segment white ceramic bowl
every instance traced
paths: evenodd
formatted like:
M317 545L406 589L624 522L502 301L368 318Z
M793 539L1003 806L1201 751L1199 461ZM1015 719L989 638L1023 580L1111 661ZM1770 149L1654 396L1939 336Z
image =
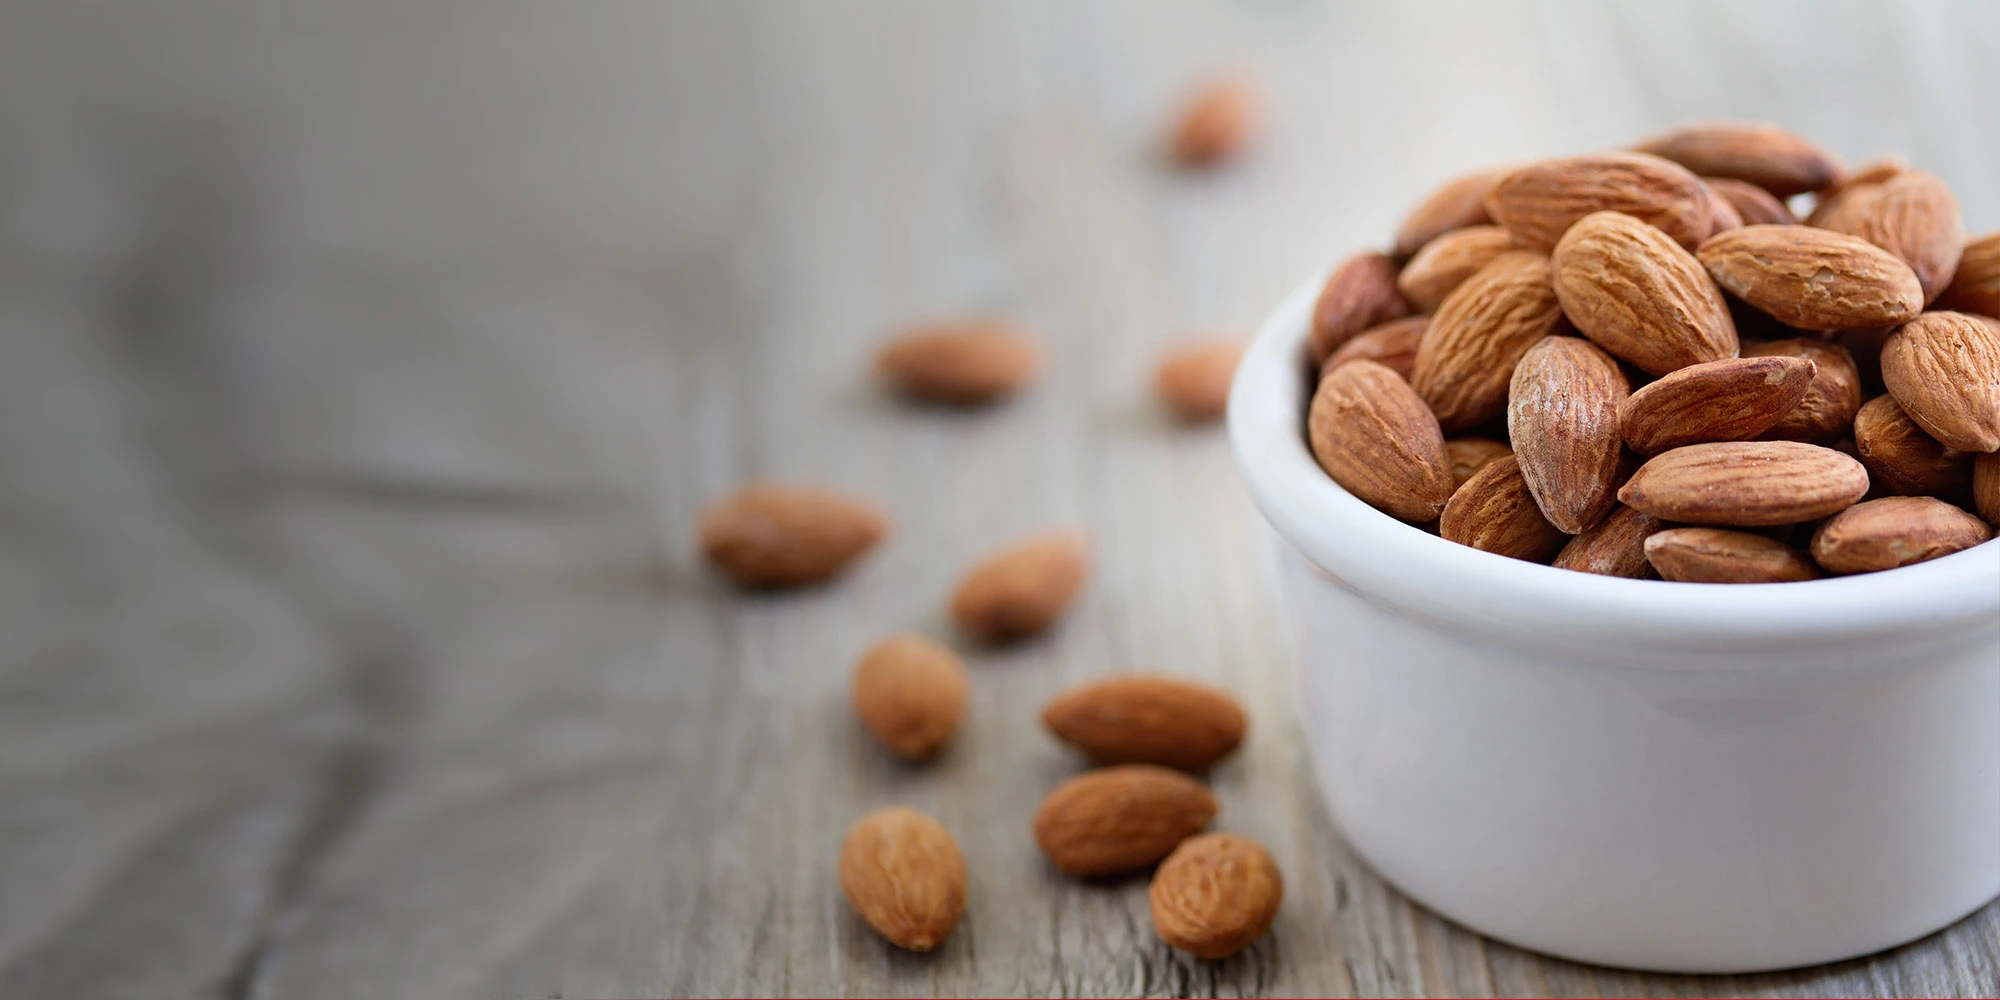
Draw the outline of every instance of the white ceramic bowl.
M1230 442L1255 501L1280 535L1286 594L1299 637L1301 707L1321 790L1346 840L1383 876L1436 912L1504 941L1573 959L1636 969L1713 972L1761 970L1826 962L1879 950L1941 929L2000 894L2000 542L1890 572L1802 583L1714 586L1599 577L1518 561L1456 545L1394 520L1350 495L1319 469L1304 439L1305 342L1317 281L1285 300L1245 354L1233 384L1228 415Z

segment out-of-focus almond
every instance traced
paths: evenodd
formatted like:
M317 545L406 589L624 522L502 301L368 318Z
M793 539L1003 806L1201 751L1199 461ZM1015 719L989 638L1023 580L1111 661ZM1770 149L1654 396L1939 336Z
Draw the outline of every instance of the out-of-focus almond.
M1861 376L1851 353L1843 346L1813 338L1790 338L1744 346L1743 357L1793 357L1813 362L1815 372L1808 387L1796 406L1760 436L1766 439L1804 441L1826 445L1847 434L1862 399Z
M1933 559L1983 543L1992 537L1992 529L1978 518L1946 502L1930 497L1887 497L1855 505L1826 521L1814 532L1810 552L1820 566L1833 573L1846 574L1884 570Z
M1516 363L1534 344L1555 330L1563 318L1548 259L1530 251L1511 251L1500 256L1452 292L1440 306L1418 348L1410 383L1448 433L1468 429L1500 416L1505 410L1507 389Z
M1572 337L1546 337L1529 350L1517 364L1510 384L1507 414L1510 441L1529 489L1547 521L1566 534L1577 534L1595 525L1614 505L1621 454L1618 412L1631 389L1616 361L1588 341Z
M1165 858L1183 841L1204 829L1219 811L1216 799L1205 785L1177 771L1153 765L1127 764L1092 770L1061 783L1043 800L1034 822L1035 839L1054 867L1069 874L1087 877L1112 875L1148 867Z
M1815 197L1822 202L1850 186L1882 184L1909 168L1906 159L1898 154L1888 154L1865 163L1841 174L1830 184L1816 192Z
M1230 383L1245 346L1241 341L1231 340L1189 345L1170 351L1159 364L1155 376L1156 389L1161 399L1176 416L1185 421L1209 420L1220 416L1226 408Z
M1831 449L1792 441L1696 443L1665 452L1647 461L1619 491L1619 501L1666 521L1719 526L1752 527L1792 524L1829 516L1859 501L1868 492L1868 473L1856 459Z
M1456 177L1438 188L1412 209L1399 228L1396 238L1395 252L1397 256L1408 257L1444 234L1464 228L1485 225L1491 221L1486 206L1486 197L1498 180L1513 168L1503 167L1484 170Z
M987 642L1002 642L1037 633L1048 627L1071 605L1088 574L1089 548L1080 534L1056 533L1031 537L987 557L962 578L951 599L951 614L962 630Z
M1440 519L1440 535L1447 540L1497 554L1533 562L1547 562L1568 540L1568 536L1546 520L1530 491L1517 460L1511 454L1488 463L1454 492Z
M931 640L911 634L895 634L864 653L854 676L852 699L857 716L876 738L892 751L911 760L932 757L952 739L963 716L967 698L967 682L963 665L951 650Z
M929 951L946 938L962 916L966 904L968 873L963 856L949 832L932 818L908 807L892 807L865 816L851 827L843 843L839 861L839 880L848 902L858 915L894 944L913 951Z
M1722 177L1704 177L1711 192L1728 202L1736 211L1741 221L1738 225L1763 224L1794 225L1799 221L1785 203L1762 188L1745 181Z
M1880 492L1897 495L1957 496L1970 483L1973 455L1944 445L1921 429L1892 397L1883 394L1860 407L1852 425L1857 455L1869 472L1873 483Z
M1586 336L1608 352L1652 374L1663 375L1688 365L1733 356L1738 346L1736 330L1724 298L1696 258L1657 229L1627 215L1602 211L1579 220L1557 245L1552 260L1555 288L1565 315Z
M1689 249L1699 244L1709 233L1712 222L1708 194L1699 177L1674 162L1643 153L1609 153L1543 161L1513 171L1498 182L1486 201L1491 218L1508 229L1524 247L1546 251L1553 248L1572 224L1595 211L1615 211L1630 215L1665 232L1671 238Z
M1167 944L1200 958L1220 959L1247 947L1267 931L1282 902L1284 880L1270 853L1250 839L1230 833L1209 833L1190 838L1177 847L1156 872L1149 890L1149 903L1156 931Z
M1169 150L1175 160L1184 165L1194 167L1212 166L1238 155L1251 141L1258 126L1259 104L1256 89L1241 77L1211 81L1196 91L1180 113L1169 138Z
M1745 220L1732 202L1718 193L1704 180L1710 216L1710 224L1704 239L1717 233L1740 227L1745 224Z
M1963 248L1957 269L1950 285L1937 304L1941 308L2000 318L2000 231L1967 241Z
M877 357L877 369L890 385L905 396L924 401L957 405L981 405L1015 393L1032 379L1040 364L1039 352L1028 338L1010 327L989 320L921 327L899 336L884 347Z
M1508 230L1495 225L1476 225L1443 234L1425 244L1402 268L1397 279L1397 286L1407 300L1420 312L1435 312L1449 294L1465 281L1503 253L1519 248Z
M1794 134L1773 126L1752 124L1713 124L1680 128L1640 143L1637 150L1670 159L1698 174L1743 180L1780 197L1817 190L1834 181L1840 174L1839 162L1823 149Z
M1882 193L1882 183L1857 183L1842 189L1837 193L1820 199L1804 221L1807 226L1845 233L1851 233Z
M1644 546L1645 557L1665 581L1693 583L1774 583L1817 579L1822 575L1805 553L1757 533L1701 527L1662 530L1646 539Z
M1411 371L1417 347L1429 324L1429 315L1418 315L1392 321L1363 332L1348 341L1328 356L1321 369L1322 376L1346 363L1358 360L1372 360L1387 366L1407 380Z
M1437 517L1452 493L1452 480L1443 438L1436 418L1401 376L1378 362L1360 360L1337 367L1321 380L1308 415L1308 441L1320 465L1338 484L1373 506L1403 520L1420 523Z
M1632 393L1618 408L1618 422L1624 441L1641 454L1652 454L1699 442L1748 440L1766 432L1799 405L1814 382L1816 363L1799 356L1730 358L1684 367Z
M1353 336L1389 321L1410 315L1413 311L1395 285L1400 269L1396 259L1386 254L1369 252L1355 255L1342 262L1327 279L1315 304L1310 335L1310 345L1315 363L1319 363Z
M1226 693L1203 684L1160 675L1130 674L1093 682L1061 693L1044 706L1041 717L1046 729L1100 763L1152 763L1200 773L1235 750L1245 735L1248 720L1236 700Z
M1702 244L1697 255L1717 284L1788 325L1805 330L1827 331L1890 325L1912 319L1923 307L1923 291L1912 269L1900 259L1858 237L1809 227L1753 225L1720 234Z
M1965 239L1958 202L1948 186L1936 176L1922 171L1905 171L1881 186L1879 193L1860 210L1851 228L1844 228L1850 220L1840 219L1828 228L1858 236L1894 254L1910 266L1920 282L1927 303L1939 297L1951 283L1964 248Z
M1454 491L1483 467L1500 458L1512 455L1512 450L1509 445L1489 438L1470 436L1451 439L1446 442L1447 455L1451 465Z
M1646 557L1644 543L1648 537L1664 527L1658 519L1624 505L1618 505L1594 527L1574 537L1560 551L1552 564L1556 567L1600 575L1633 578L1648 578L1655 574Z
M705 558L740 585L757 589L813 584L831 578L871 548L888 532L888 519L865 502L818 488L770 483L751 484L703 512L699 528L699 543Z
M2000 453L1985 453L1975 457L1971 484L1975 510L1979 516L1995 527L2000 529Z
M1884 343L1881 359L1882 377L1889 393L1921 428L1947 446L1970 452L2000 451L2000 330L1970 315L1953 312L1933 312L1917 317L1892 333Z

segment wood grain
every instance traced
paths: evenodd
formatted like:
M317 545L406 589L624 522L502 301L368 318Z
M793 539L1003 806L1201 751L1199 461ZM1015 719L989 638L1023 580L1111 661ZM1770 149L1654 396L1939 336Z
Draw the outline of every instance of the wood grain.
M781 994L1972 995L2000 992L2000 907L1876 958L1760 977L1662 977L1577 966L1481 939L1412 905L1350 854L1315 798L1291 703L1291 658L1268 531L1246 501L1218 432L1174 425L1147 395L1157 352L1179 338L1248 327L1296 282L1353 248L1384 243L1404 209L1438 181L1486 162L1619 144L1689 118L1777 119L1857 161L1893 148L1955 185L1973 233L2000 226L2000 138L1971 126L2000 73L1979 43L2000 35L2000 7L1974 2L1828 8L1818 3L880 3L660 4L96 2L11 4L0 64L0 803L0 994L9 997L588 997ZM1036 729L1036 708L1064 685L1127 668L1163 669L1238 691L1254 720L1246 749L1214 774L1224 826L1266 843L1287 873L1287 901L1269 938L1220 964L1179 957L1152 936L1141 881L1083 885L1049 871L1028 834L1034 803L1080 764ZM889 759L847 715L852 660L884 632L911 628L949 639L941 605L958 570L1010 537L1066 525L1090 532L1097 572L1077 612L1049 638L1003 652L969 650L973 707L959 744L923 768ZM816 479L881 501L897 518L891 541L837 585L772 597L735 594L698 565L694 511L747 477ZM833 859L848 821L893 802L929 810L957 834L972 866L970 907L958 932L928 957L890 950L839 902ZM873 345L908 320L973 311L1013 316L1044 339L1048 376L1019 400L986 412L911 411L882 395L865 370ZM1156 142L1179 94L1221 67L1247 67L1265 87L1273 128L1246 160L1208 177L1164 170Z

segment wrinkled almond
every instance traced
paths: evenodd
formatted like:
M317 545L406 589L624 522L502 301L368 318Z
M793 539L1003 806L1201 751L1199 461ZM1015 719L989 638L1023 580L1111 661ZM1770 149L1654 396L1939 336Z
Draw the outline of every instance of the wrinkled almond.
M1995 232L1969 241L1964 245L1957 269L1946 292L1938 301L1938 307L1991 317L2000 317L2000 232Z
M1310 344L1314 361L1318 363L1355 335L1389 321L1409 315L1414 312L1395 285L1400 269L1395 257L1379 253L1361 253L1347 259L1336 268L1323 286L1313 311Z
M1335 481L1368 504L1406 521L1423 522L1438 516L1452 492L1450 470L1441 431L1431 411L1402 378L1381 363L1363 360L1340 366L1322 378L1308 414L1309 443L1319 463Z
M1156 932L1167 944L1200 958L1220 959L1247 947L1267 931L1283 901L1283 875L1268 852L1249 838L1227 833L1209 833L1190 838L1177 847L1156 872L1149 890L1149 902Z
M867 729L890 750L911 760L932 757L952 739L964 714L967 697L967 682L963 665L951 650L931 640L911 634L895 634L864 653L854 676L852 700L857 715Z
M1454 491L1479 470L1499 458L1512 455L1512 449L1507 444L1487 438L1472 436L1452 439L1446 442L1446 453L1451 466Z
M1967 487L1971 477L1973 455L1947 447L1921 429L1891 397L1884 394L1861 406L1852 424L1857 456L1870 473L1872 482L1880 492L1895 495L1955 496Z
M1416 349L1429 325L1429 315L1418 315L1392 321L1370 329L1352 338L1328 356L1321 369L1322 376L1336 368L1355 360L1371 360L1385 365L1407 380L1413 366Z
M1556 247L1552 260L1554 283L1564 313L1580 332L1607 351L1651 374L1663 375L1689 365L1733 356L1738 346L1736 330L1724 297L1696 258L1657 229L1627 215L1601 211L1576 222Z
M1815 532L1810 545L1813 558L1830 573L1846 574L1884 570L1933 559L1980 544L1992 538L1992 529L1975 516L1933 497L1889 497L1857 504L1824 522Z
M1774 224L1785 225L1796 224L1798 220L1785 203L1762 188L1745 181L1722 177L1703 177L1713 193L1727 202L1734 208L1740 220L1739 225L1762 224Z
M1979 516L1995 527L2000 527L2000 453L1985 453L1975 457L1971 484L1975 510Z
M1614 506L1622 445L1617 414L1631 389L1616 361L1588 341L1572 337L1546 337L1529 350L1517 364L1510 384L1507 412L1509 435L1525 481L1547 521L1563 532L1575 535L1595 525Z
M1047 628L1069 607L1081 588L1088 571L1089 550L1081 535L1058 533L1033 537L988 556L961 580L951 599L951 614L961 629L975 637L993 643L1027 636Z
M1816 363L1797 356L1729 358L1685 367L1663 377L1632 394L1618 408L1618 422L1624 441L1641 454L1652 454L1699 442L1748 440L1766 432L1797 407L1815 381Z
M1884 343L1881 358L1882 377L1888 391L1915 422L1941 443L1967 452L2000 451L2000 330L1965 313L1931 312L1918 317L1893 332Z
M1089 683L1060 694L1043 707L1042 722L1053 734L1101 763L1152 763L1199 773L1235 750L1245 735L1248 720L1233 697L1209 686L1166 676L1134 674Z
M1722 233L1702 244L1697 255L1718 285L1788 325L1805 330L1829 331L1896 324L1914 317L1923 307L1923 291L1913 271L1902 260L1862 239L1827 230L1790 226L1753 225Z
M1843 346L1813 338L1790 338L1744 346L1743 357L1789 357L1805 359L1815 365L1815 372L1807 389L1797 405L1761 435L1764 439L1801 441L1824 444L1840 439L1851 427L1862 398L1861 376L1851 353Z
M1711 203L1700 178L1676 163L1645 153L1610 153L1542 161L1513 171L1498 182L1487 198L1488 213L1525 247L1545 251L1552 249L1573 223L1598 211L1621 211L1661 230L1684 247L1695 247L1710 233Z
M1443 234L1423 245L1402 268L1397 279L1397 286L1405 298L1420 312L1433 313L1453 290L1504 252L1518 248L1508 230L1495 225L1476 225Z
M1112 875L1148 867L1169 855L1181 842L1205 829L1218 811L1217 801L1205 785L1175 770L1147 764L1124 764L1093 770L1064 781L1045 798L1034 821L1034 837L1053 866L1069 874L1086 877Z
M851 827L843 843L839 860L839 881L848 902L858 915L894 944L915 951L929 951L946 938L962 916L967 901L968 871L962 854L949 832L932 818L907 807L891 807L865 816Z
M1951 283L1964 248L1964 235L1958 202L1952 192L1938 177L1922 171L1905 171L1889 181L1850 218L1843 217L1829 220L1827 228L1858 236L1891 253L1909 265L1919 280L1926 302L1937 299Z
M1701 527L1662 530L1646 539L1644 546L1646 558L1665 581L1693 583L1770 583L1812 580L1822 575L1805 553L1757 533Z
M987 320L918 328L893 339L877 356L877 370L894 389L912 399L955 405L985 404L1016 392L1033 378L1039 365L1039 353L1031 341L1010 327Z
M1238 154L1250 143L1258 124L1259 109L1256 91L1244 78L1228 78L1207 83L1192 95L1177 119L1169 139L1169 150L1176 161L1187 166L1198 167L1213 166Z
M1702 443L1669 450L1647 461L1620 490L1619 501L1666 521L1719 526L1752 527L1792 524L1829 516L1859 501L1870 485L1866 471L1857 460L1836 450L1794 441Z
M1500 256L1452 292L1440 306L1418 348L1410 383L1448 432L1468 429L1500 416L1505 410L1507 388L1517 361L1531 346L1555 330L1563 317L1547 259L1530 251L1511 251Z
M1559 552L1552 563L1555 567L1600 575L1633 578L1647 578L1655 575L1645 555L1644 541L1664 526L1658 519L1626 506L1618 505L1594 527L1572 538Z
M872 547L888 532L888 522L875 508L862 501L817 488L769 483L751 484L703 512L699 528L699 544L706 559L742 586L761 588L783 587L815 583L831 578Z
M1509 455L1488 463L1454 492L1440 519L1440 535L1445 539L1485 551L1532 562L1546 562L1568 542L1568 536L1548 522L1537 505L1515 457Z
M1158 395L1171 411L1183 421L1200 421L1219 417L1225 411L1231 381L1245 346L1241 341L1231 340L1191 345L1175 349L1165 356L1156 370L1155 382Z
M1841 174L1838 161L1821 148L1797 135L1772 126L1751 124L1713 124L1680 128L1641 143L1636 149L1674 161L1698 174L1737 179L1757 186L1780 197L1822 189Z
M1486 208L1486 197L1493 187L1512 168L1494 168L1456 177L1442 185L1411 210L1400 226L1396 237L1395 252L1398 257L1408 257L1444 234L1464 228L1485 225L1491 221Z

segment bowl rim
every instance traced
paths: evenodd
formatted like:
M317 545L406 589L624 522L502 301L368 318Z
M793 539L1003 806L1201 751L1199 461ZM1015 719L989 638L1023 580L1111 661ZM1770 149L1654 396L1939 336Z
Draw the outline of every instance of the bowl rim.
M1304 432L1308 385L1301 363L1321 276L1300 285L1270 315L1245 351L1231 384L1227 414L1229 444L1255 503L1280 535L1335 582L1380 605L1462 631L1529 644L1559 643L1601 647L1609 652L1638 641L1653 649L1750 652L1867 640L1946 641L2000 628L2000 538L1952 555L1887 571L1801 582L1762 584L1697 584L1598 576L1500 556L1446 541L1376 510L1335 483L1312 457Z

